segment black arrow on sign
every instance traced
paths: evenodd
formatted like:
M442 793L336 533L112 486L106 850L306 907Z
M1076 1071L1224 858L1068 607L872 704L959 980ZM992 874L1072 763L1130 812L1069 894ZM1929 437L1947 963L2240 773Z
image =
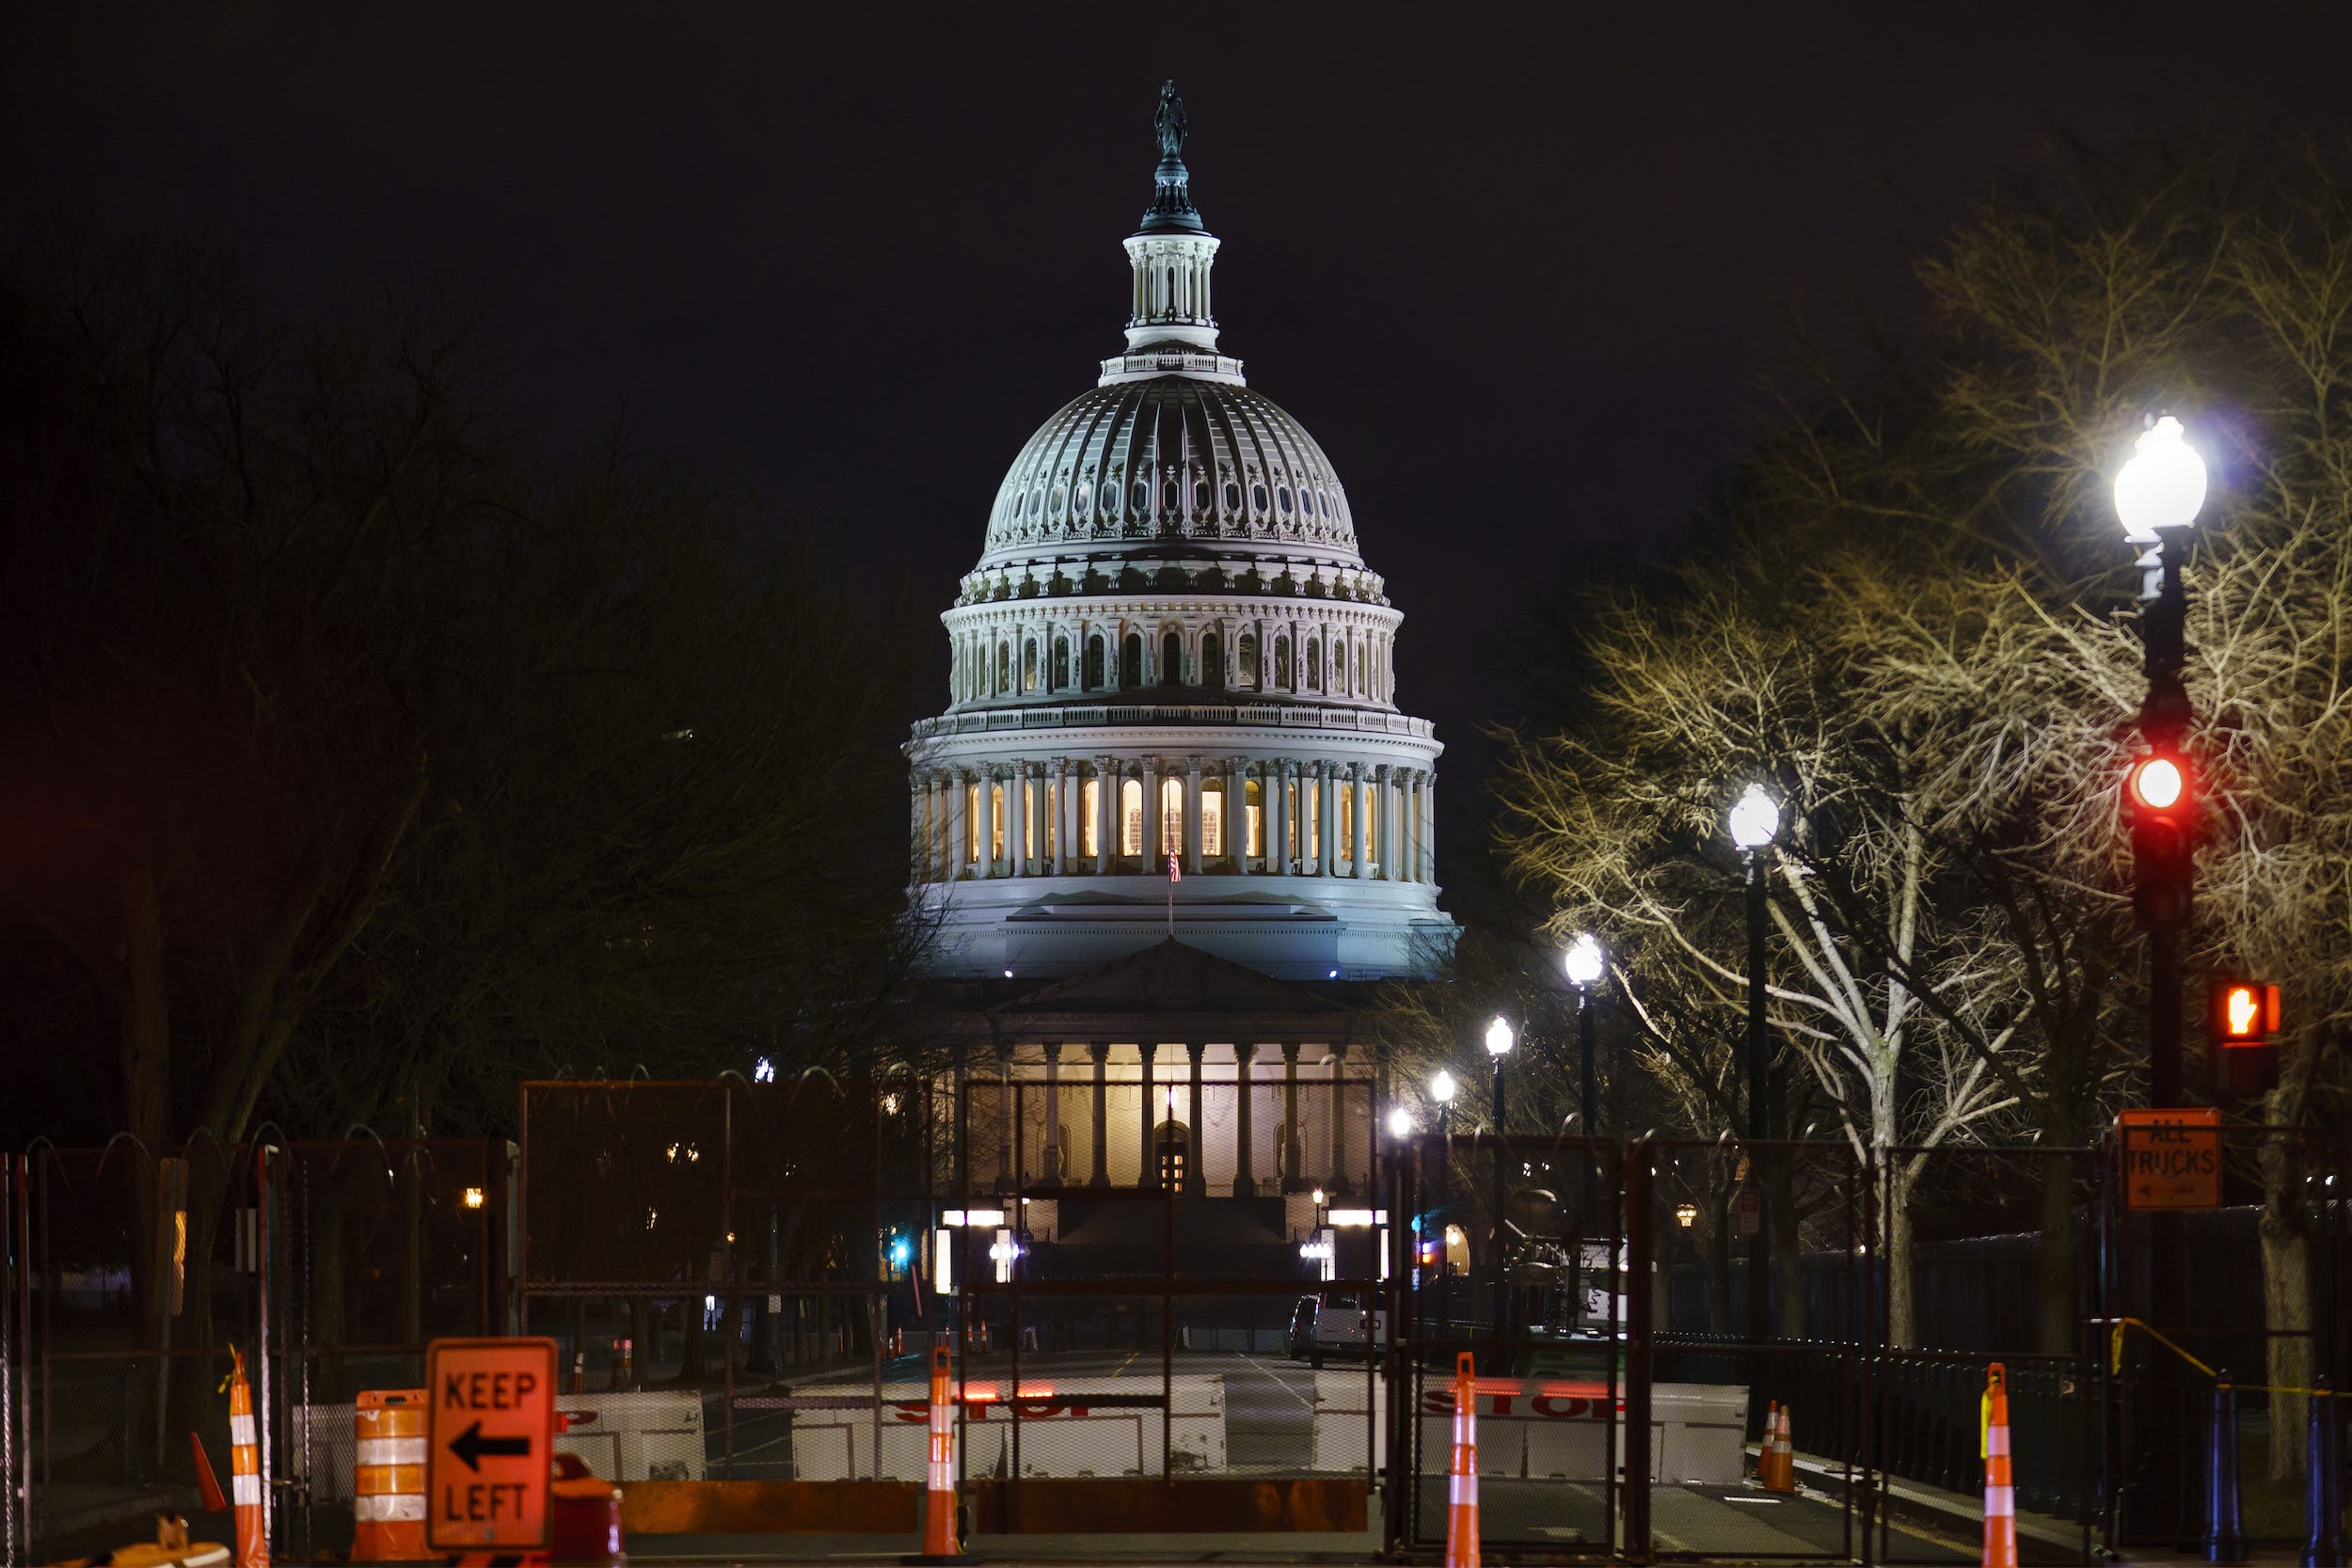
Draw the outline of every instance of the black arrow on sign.
M479 1418L448 1445L450 1451L475 1472L479 1472L479 1460L482 1456L527 1458L532 1450L529 1436L487 1437L483 1435Z

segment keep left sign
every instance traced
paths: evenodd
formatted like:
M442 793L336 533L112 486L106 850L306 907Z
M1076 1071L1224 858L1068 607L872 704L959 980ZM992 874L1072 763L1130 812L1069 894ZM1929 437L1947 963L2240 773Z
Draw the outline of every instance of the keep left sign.
M545 1549L551 1542L549 1495L557 1351L550 1338L435 1339L427 1348L427 1374L430 1406L427 1460L427 1545L437 1551Z

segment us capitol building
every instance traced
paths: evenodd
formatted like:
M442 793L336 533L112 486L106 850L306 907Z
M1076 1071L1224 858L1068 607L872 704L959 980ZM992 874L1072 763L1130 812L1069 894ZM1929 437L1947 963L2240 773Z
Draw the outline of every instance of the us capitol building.
M1211 280L1220 242L1206 230L1188 190L1184 108L1169 87L1160 99L1155 193L1138 229L1123 242L1131 272L1124 350L1103 361L1096 384L1046 420L1015 458L992 503L984 551L943 619L951 650L947 711L915 725L911 744L914 905L936 928L929 976L959 998L977 1071L1003 1080L1006 1116L1026 1120L1024 1182L1178 1186L1242 1198L1360 1178L1367 1162L1379 1065L1350 1052L1365 982L1432 977L1450 955L1457 927L1439 909L1433 846L1438 746L1430 723L1398 709L1393 660L1402 616L1360 554L1349 496L1313 436L1246 381L1241 361L1221 353ZM1299 1097L1304 1083L1363 1087Z

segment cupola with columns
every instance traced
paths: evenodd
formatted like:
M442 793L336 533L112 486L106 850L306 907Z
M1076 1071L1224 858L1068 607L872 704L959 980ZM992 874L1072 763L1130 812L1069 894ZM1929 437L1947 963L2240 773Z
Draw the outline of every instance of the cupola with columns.
M1450 951L1456 927L1438 908L1434 841L1436 741L1430 725L1397 709L1392 658L1402 617L1359 553L1351 504L1326 454L1300 424L1245 383L1241 362L1220 353L1209 282L1218 245L1193 204L1182 152L1186 122L1171 86L1161 94L1154 199L1126 247L1132 276L1125 351L1102 362L1098 383L1045 422L1012 464L994 499L982 556L944 618L951 651L948 710L916 725L911 744L914 900L939 930L930 968L940 978L1067 976L1087 972L1170 937L1280 980L1427 976Z

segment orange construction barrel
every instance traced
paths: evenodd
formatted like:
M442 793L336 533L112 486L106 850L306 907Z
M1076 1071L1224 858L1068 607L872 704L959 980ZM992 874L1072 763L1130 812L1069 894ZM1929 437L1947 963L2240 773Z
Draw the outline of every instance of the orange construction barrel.
M425 1389L360 1391L355 1416L355 1530L351 1560L375 1563L425 1560L427 1409Z

